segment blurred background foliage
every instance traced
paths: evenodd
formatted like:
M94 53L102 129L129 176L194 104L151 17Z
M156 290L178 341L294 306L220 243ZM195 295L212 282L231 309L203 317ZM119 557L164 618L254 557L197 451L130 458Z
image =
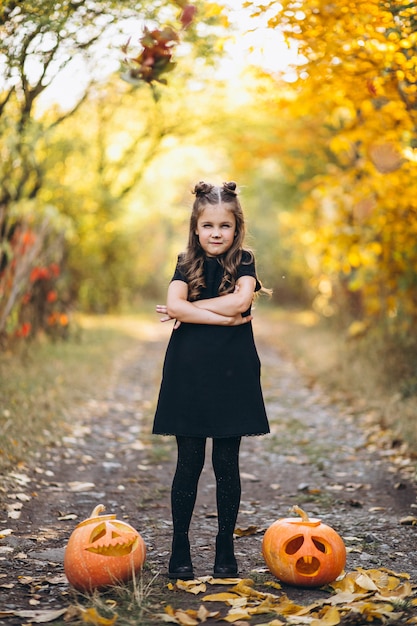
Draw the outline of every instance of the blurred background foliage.
M417 301L417 22L414 1L354 0L347 5L323 0L267 2L187 2L183 0L73 2L5 0L0 9L0 311L0 332L4 346L42 332L56 337L68 335L72 310L99 313L135 310L149 300L162 299L178 253L186 243L192 185L199 180L237 180L249 224L249 245L255 249L262 281L274 290L273 305L308 308L352 339L376 332L386 337L386 345L412 353L416 343ZM230 51L244 29L260 36L244 66ZM416 365L412 358L405 376L417 380Z

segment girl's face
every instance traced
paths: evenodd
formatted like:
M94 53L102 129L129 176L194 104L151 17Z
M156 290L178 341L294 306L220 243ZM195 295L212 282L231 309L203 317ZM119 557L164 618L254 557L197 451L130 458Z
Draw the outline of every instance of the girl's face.
M210 257L216 257L222 255L227 252L233 243L236 231L236 220L233 212L229 209L227 204L220 204L218 205L207 205L199 216L195 233L198 236L200 244L206 255Z

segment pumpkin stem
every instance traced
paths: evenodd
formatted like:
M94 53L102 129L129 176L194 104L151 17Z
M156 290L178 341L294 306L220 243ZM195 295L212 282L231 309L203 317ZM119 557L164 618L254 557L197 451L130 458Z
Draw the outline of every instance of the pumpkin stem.
M290 512L293 512L301 516L303 522L307 522L309 521L309 517L307 513L302 509L296 505L294 505L290 510Z
M90 516L90 518L96 517L100 515L100 513L104 512L105 510L105 506L102 504L98 504L93 510Z

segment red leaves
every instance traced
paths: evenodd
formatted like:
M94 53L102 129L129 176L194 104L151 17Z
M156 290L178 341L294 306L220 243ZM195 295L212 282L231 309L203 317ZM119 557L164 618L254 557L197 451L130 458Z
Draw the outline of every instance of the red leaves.
M197 11L197 8L193 5L186 5L183 10L180 19L182 25L184 29L188 27L192 22Z
M162 30L156 29L151 31L146 28L144 30L144 34L140 40L142 46L142 50L138 56L126 60L129 66L128 74L123 76L128 82L144 81L151 84L153 81L162 82L166 82L161 77L162 74L172 70L175 64L172 60L173 48L178 42L178 34L171 28L168 27ZM127 52L128 44L122 48L124 52Z
M367 88L371 96L375 97L377 94L377 90L373 80L369 79L368 78L366 82Z
M148 30L145 26L143 35L139 40L142 47L141 52L135 57L124 59L128 66L128 71L121 77L129 82L136 83L142 81L150 84L154 82L167 83L162 75L172 70L176 64L172 59L175 46L179 43L180 39L176 30L169 26L159 29ZM180 21L182 30L186 29L192 22L195 16L197 10L195 6L180 1L176 3L181 7L182 11L179 19ZM122 51L127 54L129 46L130 40L122 47Z

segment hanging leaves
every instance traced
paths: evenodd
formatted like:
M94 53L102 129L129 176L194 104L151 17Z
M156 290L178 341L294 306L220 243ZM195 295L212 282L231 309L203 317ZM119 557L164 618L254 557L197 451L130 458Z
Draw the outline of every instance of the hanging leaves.
M176 46L180 40L179 32L170 26L162 28L157 28L150 30L145 26L142 37L138 40L141 46L141 50L136 56L126 56L124 62L127 68L122 75L123 79L133 84L139 84L143 82L150 84L156 82L166 84L166 79L163 75L170 72L175 68L176 64L173 60L173 54ZM197 10L195 6L184 2L179 1L175 3L181 7L181 14L179 19L181 24L181 30L186 29L193 21ZM130 39L126 45L122 47L122 51L125 55L129 54Z

